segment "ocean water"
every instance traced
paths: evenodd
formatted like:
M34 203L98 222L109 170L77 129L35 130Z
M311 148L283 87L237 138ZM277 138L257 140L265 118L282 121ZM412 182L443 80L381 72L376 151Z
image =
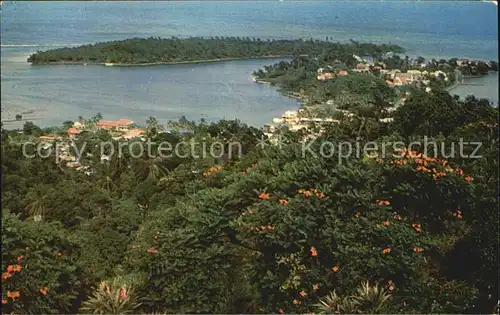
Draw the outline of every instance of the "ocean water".
M156 116L161 123L184 115L191 119L217 120L223 118L236 118L253 125L263 125L285 110L298 107L297 101L281 96L272 86L255 84L251 80L251 72L274 61L268 60L234 61L214 64L119 68L97 66L64 65L52 66L31 66L25 62L28 55L38 50L134 37L232 36L268 38L314 38L323 39L327 36L339 41L356 40L364 42L393 43L403 46L410 56L422 55L427 58L465 57L492 60L498 60L498 20L497 7L491 3L458 1L426 2L386 1L382 2L300 1L252 1L120 2L56 2L4 1L1 13L1 84L2 120L12 118L16 114L30 111L35 123L46 127L79 116L90 116L100 111L107 119L130 118L142 123L148 116ZM481 89L471 85L458 88L452 92L466 94L475 87L473 94L498 100L498 77L490 77ZM18 127L11 123L5 126Z

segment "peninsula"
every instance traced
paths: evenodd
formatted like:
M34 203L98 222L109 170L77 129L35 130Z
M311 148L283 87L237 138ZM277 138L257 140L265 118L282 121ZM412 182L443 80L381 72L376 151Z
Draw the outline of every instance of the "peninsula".
M334 42L328 36L324 41L309 39L283 40L257 39L259 38L221 37L208 38L194 37L181 39L174 37L168 39L156 37L148 38L135 38L118 41L103 42L75 47L69 47L36 52L30 56L27 61L33 64L86 64L127 65L146 65L209 62L240 59L270 58L313 56L329 54L347 58L353 54L379 56L389 53L400 53L404 52L403 48L395 45L362 43L355 42L343 43Z

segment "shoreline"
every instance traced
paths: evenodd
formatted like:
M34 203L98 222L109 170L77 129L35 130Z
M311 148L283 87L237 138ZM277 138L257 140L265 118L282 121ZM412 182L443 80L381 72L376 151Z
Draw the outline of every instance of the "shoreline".
M109 66L128 67L147 66L168 65L191 64L197 64L212 63L228 61L236 61L268 59L292 58L295 56L289 55L267 55L269 56L249 57L241 57L227 58L209 59L201 60L181 61L158 62L144 63L111 63L101 62L67 61L61 61L45 63L37 63L27 62L34 66L57 65L98 65ZM298 55L304 57L308 55Z

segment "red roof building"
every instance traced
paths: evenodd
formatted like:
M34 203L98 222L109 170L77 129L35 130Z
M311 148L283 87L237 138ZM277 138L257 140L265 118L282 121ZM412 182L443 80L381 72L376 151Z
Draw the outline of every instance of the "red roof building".
M72 127L67 130L68 135L76 135L81 133L81 131L79 129Z
M134 124L134 121L127 119L121 119L117 121L107 121L101 120L97 123L97 127L101 129L106 129L121 128L125 128L129 127Z

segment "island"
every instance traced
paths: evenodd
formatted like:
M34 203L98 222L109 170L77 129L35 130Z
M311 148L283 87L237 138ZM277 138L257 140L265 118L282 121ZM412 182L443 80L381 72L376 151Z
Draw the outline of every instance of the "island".
M396 45L361 43L354 41L347 43L334 42L330 37L324 40L302 39L288 40L230 37L222 37L204 38L200 37L182 38L173 37L169 38L150 37L148 38L135 38L118 41L103 42L75 47L68 47L36 52L28 57L27 61L34 65L45 64L93 64L116 65L149 65L166 64L211 62L225 60L274 58L307 56L316 57L320 55L334 55L346 59L353 54L379 56L389 53L403 53L404 49Z

